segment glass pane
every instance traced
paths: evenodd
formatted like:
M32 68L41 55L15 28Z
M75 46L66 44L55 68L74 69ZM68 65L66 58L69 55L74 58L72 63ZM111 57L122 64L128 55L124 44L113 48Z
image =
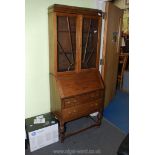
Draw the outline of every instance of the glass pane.
M76 51L76 17L62 16L57 16L57 45L58 55L57 60L58 72L69 71L71 71L75 69Z
M96 59L97 49L98 33L98 20L96 19L87 18L83 18L82 36L82 54L81 65L82 69L93 68L97 67L96 66Z

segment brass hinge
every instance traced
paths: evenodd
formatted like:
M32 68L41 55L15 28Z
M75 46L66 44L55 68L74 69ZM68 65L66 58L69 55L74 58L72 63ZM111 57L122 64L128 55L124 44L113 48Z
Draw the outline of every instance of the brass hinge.
M106 17L106 12L102 12L102 18L105 19Z
M104 63L103 59L100 59L100 65L103 65L103 61Z

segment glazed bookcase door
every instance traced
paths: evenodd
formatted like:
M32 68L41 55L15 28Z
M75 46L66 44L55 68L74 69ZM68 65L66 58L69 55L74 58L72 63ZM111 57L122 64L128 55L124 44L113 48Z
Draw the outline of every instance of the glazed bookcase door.
M74 71L75 69L76 51L76 16L57 16L57 66L58 72Z
M81 68L83 69L96 68L97 49L98 35L98 19L94 18L85 17L83 18L82 33L82 46L81 63Z

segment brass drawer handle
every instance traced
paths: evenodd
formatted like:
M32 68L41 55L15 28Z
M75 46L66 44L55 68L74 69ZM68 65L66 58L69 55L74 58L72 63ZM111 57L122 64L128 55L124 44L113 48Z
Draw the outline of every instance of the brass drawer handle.
M91 99L92 98L95 98L100 96L100 95L97 91L97 93L90 94Z
M73 98L69 99L67 99L66 98L65 103L69 103L67 104L72 103L78 102L77 101L77 100Z
M76 113L76 110L72 110L74 111L68 111L68 114L72 114Z
M72 114L71 110L70 112L69 110L68 114Z
M90 105L91 107L98 106L98 103L94 103Z
M74 98L73 102L77 102L76 98L75 100Z

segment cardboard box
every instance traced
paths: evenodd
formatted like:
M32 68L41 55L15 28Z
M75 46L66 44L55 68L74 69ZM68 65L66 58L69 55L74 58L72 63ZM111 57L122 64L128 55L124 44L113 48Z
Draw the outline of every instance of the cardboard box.
M46 146L54 143L59 141L58 128L58 122L56 118L50 113L46 113L48 114L43 114L43 116L45 119L45 123L34 124L34 120L35 120L37 116L30 118L26 119L26 130L28 134L28 136L30 147L30 151L32 152Z

